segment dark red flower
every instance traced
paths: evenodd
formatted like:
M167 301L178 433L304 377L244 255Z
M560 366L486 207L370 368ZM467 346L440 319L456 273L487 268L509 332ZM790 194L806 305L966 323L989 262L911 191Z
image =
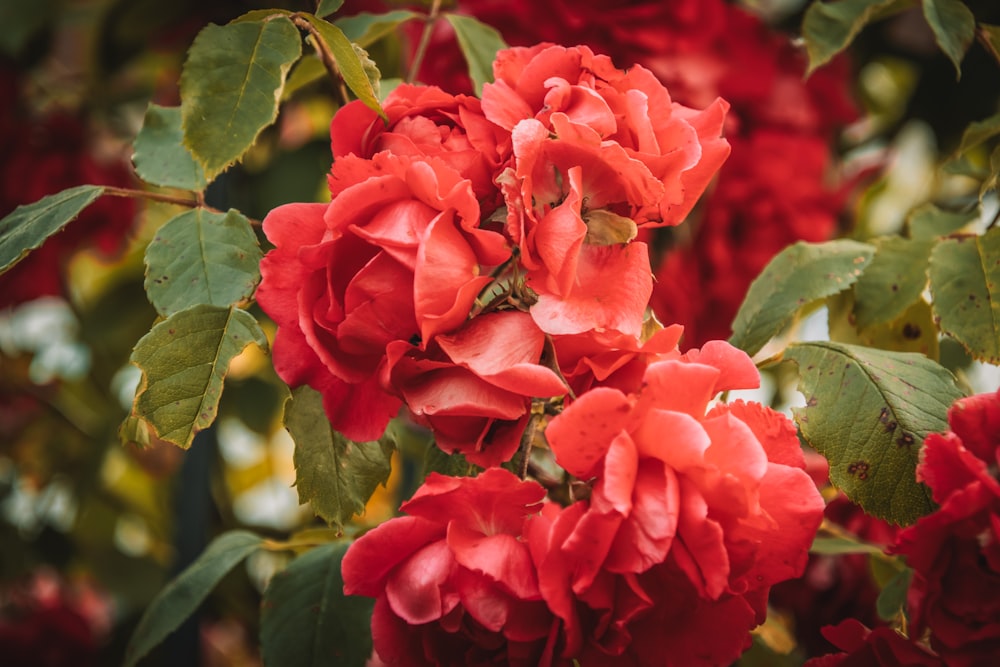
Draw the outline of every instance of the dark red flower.
M912 633L917 636L929 629L931 645L950 666L969 667L990 664L1000 653L1000 486L997 470L1000 453L1000 392L960 399L948 410L950 432L929 435L925 441L917 471L918 479L929 485L940 508L900 533L894 551L904 555L914 573L908 598L912 621Z
M855 619L848 619L835 626L823 627L823 635L842 652L812 659L806 663L806 667L945 667L946 663L925 648L891 628L883 627L871 630Z

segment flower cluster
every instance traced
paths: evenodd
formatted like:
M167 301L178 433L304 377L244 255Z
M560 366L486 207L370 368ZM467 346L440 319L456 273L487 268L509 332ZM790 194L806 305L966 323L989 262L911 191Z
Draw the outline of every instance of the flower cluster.
M679 326L662 327L648 312L654 280L643 232L682 223L730 151L721 135L728 105L717 99L700 111L679 105L650 71L638 65L624 72L587 48L544 44L501 51L481 98L402 84L385 101L387 122L357 102L343 108L333 120L329 204L291 204L270 212L263 228L275 248L263 259L258 301L279 326L273 348L275 369L289 385L309 385L321 392L331 425L352 440L375 440L400 409L432 432L437 446L485 469L478 477L454 478L433 474L402 508L408 516L390 520L357 540L343 561L345 591L377 598L372 626L376 654L390 665L439 665L726 664L747 648L750 630L764 620L770 586L801 573L824 506L805 466L794 428L786 418L754 403L714 404L719 392L757 386L757 370L747 355L719 340L681 355ZM549 500L545 487L497 467L540 440L571 481ZM717 640L703 641L710 627Z
M734 147L734 158L722 170L714 190L707 197L695 228L671 239L666 254L657 257L657 280L652 305L660 319L685 325L685 347L699 346L707 340L728 337L730 324L749 285L776 253L793 241L827 241L836 231L844 190L829 183L834 166L829 147L837 131L858 115L849 93L849 73L844 60L837 60L804 79L805 55L787 38L738 5L720 0L632 0L611 5L595 1L462 0L460 9L499 29L508 43L517 45L572 40L611 56L619 64L640 63L668 87L675 101L702 109L720 96L733 105L727 121L727 136ZM420 71L421 80L452 90L471 89L447 23L442 21L433 42L436 53L454 52L454 57L428 58Z

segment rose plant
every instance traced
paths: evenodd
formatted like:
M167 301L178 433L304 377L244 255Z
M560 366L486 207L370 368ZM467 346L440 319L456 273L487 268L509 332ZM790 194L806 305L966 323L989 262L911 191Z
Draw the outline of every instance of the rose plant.
M48 253L64 227L81 230L108 203L149 202L143 288L158 318L128 357L142 374L118 436L127 446L189 448L223 409L224 384L255 363L274 371L286 399L282 423L295 442L296 491L321 521L291 535L226 531L147 606L123 660L135 666L190 615L224 576L250 555L278 565L261 586L260 648L265 664L689 666L753 664L980 665L997 652L999 394L969 394L943 362L946 338L979 362L1000 363L995 220L975 226L980 205L997 186L998 116L968 126L946 168L966 179L941 190L937 206L916 207L901 233L875 238L859 223L849 238L832 239L856 206L830 144L860 112L846 89L851 70L842 52L876 14L845 4L812 3L802 19L805 48L734 2L636 1L620 5L473 1L376 13L324 0L311 11L259 9L202 30L187 50L176 107L149 105L135 141L135 183L98 170L0 220L0 270L6 280ZM319 201L285 200L259 216L208 206L230 177L265 161L273 123L285 141L296 105L319 89L336 110L322 121L323 150L332 160ZM1000 32L978 14L953 22L925 2L923 20L956 68L975 31L996 56ZM761 372L796 377L804 401L788 415L760 400ZM821 632L804 610L837 583L850 587ZM801 340L793 325L822 305L829 323L821 340ZM388 486L386 514L372 511L379 486ZM246 350L251 343L270 352L266 363Z

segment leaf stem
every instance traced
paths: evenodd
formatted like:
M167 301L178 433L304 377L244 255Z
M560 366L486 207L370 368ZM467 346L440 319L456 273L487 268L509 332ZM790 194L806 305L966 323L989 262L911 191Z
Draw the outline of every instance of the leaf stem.
M143 198L158 202L178 205L182 206L195 207L204 206L204 199L202 195L194 198L181 197L131 188L123 188L111 186L102 186L104 190L103 194L113 196L132 198Z
M342 105L345 105L351 101L348 92L343 76L330 49L315 26L306 18L299 13L294 13L290 17L294 24L299 28L306 31L312 38L313 45L325 67L336 84Z
M433 0L430 12L425 21L425 25L408 72L406 78L406 83L413 83L418 74L427 50L434 26L439 16L441 0Z

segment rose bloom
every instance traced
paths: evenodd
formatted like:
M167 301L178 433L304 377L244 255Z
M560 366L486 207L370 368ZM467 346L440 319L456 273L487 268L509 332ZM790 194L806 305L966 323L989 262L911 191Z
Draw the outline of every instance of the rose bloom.
M543 330L554 335L609 329L637 336L652 285L646 245L632 242L641 228L680 224L728 154L729 146L720 135L727 105L720 100L700 113L673 103L666 89L644 67L617 70L607 56L596 55L588 48L543 44L530 48L514 48L499 52L494 63L495 82L484 86L482 107L486 118L512 133L514 164L498 176L507 207L507 233L520 250L519 262L528 270L527 284L539 297L531 313Z
M540 591L536 571L528 545L522 538L526 518L541 511L545 490L534 481L522 481L506 470L493 468L474 478L450 478L432 472L410 500L400 507L408 516L391 519L362 536L350 547L341 563L345 594L376 597L372 626L373 647L381 660L390 665L411 666L433 665L468 666L505 664L532 667L552 664L552 643L558 621L548 609Z
M893 629L886 627L871 630L855 619L848 619L835 626L823 627L823 635L842 652L812 659L806 663L806 667L944 667L946 663L922 646L905 637Z
M546 426L545 434L558 463L578 479L592 483L589 501L574 524L551 548L557 567L542 568L542 590L550 604L567 625L567 651L575 651L583 636L579 611L567 601L574 596L583 599L610 574L625 578L633 597L644 598L655 611L621 622L622 632L645 637L629 654L644 656L639 664L665 664L650 656L674 650L673 644L657 641L655 629L664 625L647 619L672 614L695 621L692 609L700 609L706 622L734 614L743 620L720 625L733 634L719 637L715 648L733 661L749 641L748 630L764 620L767 591L774 583L802 574L808 550L822 517L823 501L807 472L794 427L785 417L762 406L740 401L708 407L719 391L757 386L760 377L748 356L720 340L683 355L649 363L641 382L630 394L611 387L596 387L580 396ZM693 647L688 659L667 664L716 664L719 654L701 658ZM631 642L620 639L600 644L608 655L619 655ZM682 577L689 595L667 594L677 587L666 582Z
M493 180L511 156L510 135L483 117L479 99L465 95L452 95L434 87L401 84L389 94L383 104L387 122L360 101L351 102L338 110L331 123L331 143L334 160L347 155L369 158L384 150L399 155L439 158L472 182L473 190L479 201L495 199L498 193ZM488 207L485 214L494 210Z
M931 434L926 438L917 470L917 479L929 485L940 508L900 533L894 551L903 555L914 572L908 599L912 622L911 635L920 636L929 629L931 645L949 666L968 667L992 664L1000 653L1000 485L997 468L1000 457L1000 392L958 399L948 411L950 431L943 434Z
M291 204L274 209L264 220L264 231L275 247L261 262L262 279L256 299L278 325L273 354L276 371L291 386L308 384L323 394L325 409L333 427L352 440L371 440L380 437L389 419L397 413L401 399L387 392L386 348L393 341L407 341L422 349L436 336L453 331L464 323L480 290L491 281L481 267L502 264L510 255L503 235L480 228L480 209L470 181L439 159L399 156L381 151L370 160L348 155L335 161L330 177L332 200L330 204Z

